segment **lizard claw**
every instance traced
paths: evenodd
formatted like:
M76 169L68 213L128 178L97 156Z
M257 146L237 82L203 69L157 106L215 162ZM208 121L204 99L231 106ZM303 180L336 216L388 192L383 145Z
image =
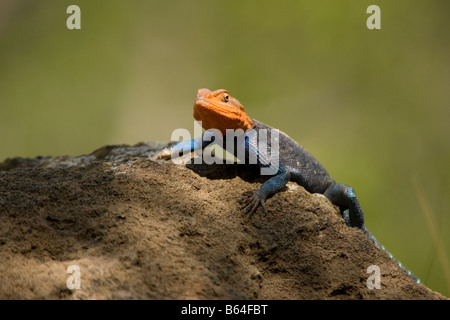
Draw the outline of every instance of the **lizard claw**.
M165 148L157 152L150 157L151 160L157 160L164 159L166 160L171 158L172 154L171 150L169 148Z
M267 213L267 209L265 203L266 198L257 191L247 191L243 193L245 194L244 195L250 196L250 197L246 203L244 209L249 215L249 219L254 215L259 205L261 205L264 211L264 213Z

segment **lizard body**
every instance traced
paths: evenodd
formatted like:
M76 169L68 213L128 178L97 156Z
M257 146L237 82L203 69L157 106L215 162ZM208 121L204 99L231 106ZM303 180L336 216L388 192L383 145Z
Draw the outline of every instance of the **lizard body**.
M349 186L337 183L320 163L306 150L285 133L278 131L279 152L275 153L278 158L278 170L255 191L248 191L251 195L245 209L252 216L260 205L267 212L265 201L267 197L280 191L289 181L293 181L304 187L309 192L322 194L339 207L347 226L360 229L374 242L376 246L384 251L403 269L408 273L413 280L420 282L417 278L390 254L375 238L366 227L364 223L364 215L354 190ZM225 149L227 137L227 129L242 129L245 137L243 141L245 150L245 161L249 160L249 155L256 155L258 166L265 167L271 160L268 156L261 153L258 144L259 136L264 129L270 136L275 129L248 116L240 102L231 96L228 91L223 89L212 91L205 89L199 89L194 105L194 118L202 123L204 130L217 129L223 134L223 141L212 140L205 140L203 136L186 141L182 141L157 154L153 159L159 159L177 157L181 151L192 151L196 149L204 148L212 143L221 143ZM273 147L268 139L267 147L269 155ZM231 151L236 155L236 149Z

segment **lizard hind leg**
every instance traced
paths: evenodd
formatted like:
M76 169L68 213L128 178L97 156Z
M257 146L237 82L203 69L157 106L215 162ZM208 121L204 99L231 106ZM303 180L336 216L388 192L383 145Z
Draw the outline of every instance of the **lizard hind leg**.
M344 219L347 225L358 228L363 229L364 227L364 215L361 207L353 189L347 185L334 183L327 188L324 194L332 203L340 207Z

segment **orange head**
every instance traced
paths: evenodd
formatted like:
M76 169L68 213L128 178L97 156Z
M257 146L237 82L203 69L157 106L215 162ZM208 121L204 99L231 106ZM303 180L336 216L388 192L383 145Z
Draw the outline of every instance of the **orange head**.
M230 96L228 90L220 89L213 92L205 88L198 90L196 99L194 105L194 118L198 121L202 121L202 125L204 129L217 129L221 131L224 136L226 133L226 129L242 129L245 131L253 127L254 124L250 117L244 112L244 108L238 100Z

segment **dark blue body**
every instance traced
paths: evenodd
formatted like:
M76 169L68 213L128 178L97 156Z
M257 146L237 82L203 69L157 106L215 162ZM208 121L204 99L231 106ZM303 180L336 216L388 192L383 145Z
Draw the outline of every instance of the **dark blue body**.
M304 187L308 191L312 193L320 193L326 196L331 202L339 207L345 221L348 226L360 229L381 249L386 252L389 256L417 282L421 282L399 262L381 245L364 225L364 215L353 188L346 185L336 183L326 170L312 155L296 142L284 133L256 120L252 119L255 124L254 128L245 132L245 140L233 137L235 149L228 151L238 156L239 143L245 143L245 159L239 160L258 165L261 169L266 168L276 162L276 169L267 180L263 183L259 189L253 192L245 209L253 216L260 204L266 212L265 200L268 196L281 190L289 181L293 181ZM189 141L183 141L171 147L171 155L176 155L181 151L185 152L207 147L210 143L220 143L225 149L227 138L226 134L224 139L206 140L201 137L195 138ZM260 138L267 133L267 144L263 144L264 148L261 148ZM272 140L272 135L278 133L277 139ZM278 144L278 149L272 145L273 141ZM267 153L261 151L267 149Z

